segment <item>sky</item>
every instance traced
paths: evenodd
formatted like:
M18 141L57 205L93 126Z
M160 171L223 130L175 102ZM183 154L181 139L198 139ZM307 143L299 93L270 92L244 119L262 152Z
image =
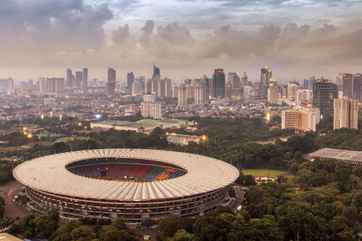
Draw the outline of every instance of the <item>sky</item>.
M36 79L45 76L63 76L67 67L75 69L88 66L90 78L105 78L107 67L115 67L118 71L120 80L125 79L126 71L133 71L138 75L151 76L152 64L160 66L163 75L178 80L200 77L205 74L211 75L214 68L223 68L228 72L247 72L251 81L259 80L259 70L263 65L273 68L274 78L281 81L300 80L314 75L334 79L339 72L362 72L362 0L174 0L1 0L0 9L0 78L12 77L18 80Z

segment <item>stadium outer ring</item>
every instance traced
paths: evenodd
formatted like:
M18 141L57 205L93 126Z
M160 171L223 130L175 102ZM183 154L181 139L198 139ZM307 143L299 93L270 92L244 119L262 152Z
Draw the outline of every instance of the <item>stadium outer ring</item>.
M225 199L228 199L228 191L239 175L239 171L228 163L209 157L193 154L167 151L143 149L96 149L58 154L46 156L27 161L16 167L13 172L15 179L26 187L26 193L30 200L28 206L37 211L56 209L63 218L80 218L85 217L110 219L122 216L128 223L138 223L147 218L158 219L171 214L182 216L192 216L201 215L212 210L225 203ZM148 160L176 166L186 170L186 175L161 181L142 182L128 181L103 180L76 175L67 169L67 165L90 159L105 159L108 158L115 158L131 160Z

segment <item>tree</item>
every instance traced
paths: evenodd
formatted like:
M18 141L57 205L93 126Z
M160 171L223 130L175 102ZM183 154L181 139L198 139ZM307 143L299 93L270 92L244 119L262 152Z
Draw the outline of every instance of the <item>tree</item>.
M53 144L52 147L52 148L55 152L56 153L62 153L70 151L70 149L71 149L69 145L68 145L64 142L57 142Z
M193 241L194 239L194 235L189 233L185 230L183 229L179 229L181 230L178 230L172 238L168 238L167 241Z

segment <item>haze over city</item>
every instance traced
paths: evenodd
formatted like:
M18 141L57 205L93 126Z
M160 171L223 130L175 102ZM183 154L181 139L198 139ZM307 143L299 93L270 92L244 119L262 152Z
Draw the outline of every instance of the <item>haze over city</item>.
M353 0L263 0L259 1L213 0L174 0L162 1L140 0L66 0L62 1L54 0L31 1L27 0L2 0L0 8L1 57L0 62L0 76L13 78L17 80L37 79L42 76L64 76L64 69L70 67L88 67L92 78L106 79L106 67L112 66L118 70L121 80L125 79L126 72L133 71L138 75L151 76L151 67L154 63L163 68L163 75L178 81L188 78L200 77L204 74L211 75L214 68L223 68L227 71L248 72L251 81L259 80L259 71L262 66L273 67L274 77L279 81L299 80L313 75L334 78L340 72L357 72L361 64L362 19L360 13L362 2Z

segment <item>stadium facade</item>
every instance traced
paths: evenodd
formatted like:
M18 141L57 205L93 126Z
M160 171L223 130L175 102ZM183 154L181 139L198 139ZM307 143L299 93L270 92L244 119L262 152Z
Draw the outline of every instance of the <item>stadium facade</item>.
M129 223L139 223L146 219L158 219L172 214L185 217L201 215L229 203L231 199L228 194L229 189L239 176L239 171L232 166L222 161L207 157L193 154L156 150L134 149L99 149L65 153L47 156L25 162L14 169L14 177L25 186L26 193L30 200L28 204L32 209L39 211L54 209L60 213L61 217L69 219L86 217L102 219L123 218Z

